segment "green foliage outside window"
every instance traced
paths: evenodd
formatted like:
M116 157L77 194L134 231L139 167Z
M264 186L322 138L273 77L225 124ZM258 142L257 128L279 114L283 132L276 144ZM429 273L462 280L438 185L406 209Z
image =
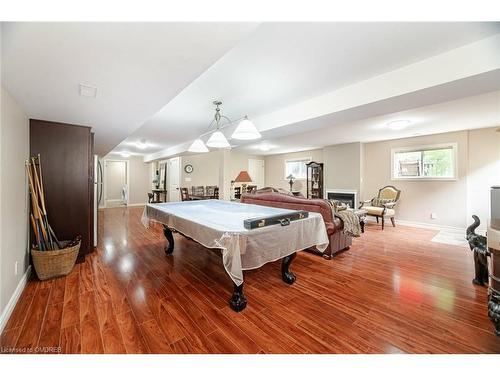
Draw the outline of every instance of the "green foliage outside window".
M454 178L454 147L446 147L442 148L405 151L399 151L394 153L394 176L404 178Z
M424 176L429 177L453 177L452 153L453 149L449 148L446 149L439 149L423 151L423 168Z

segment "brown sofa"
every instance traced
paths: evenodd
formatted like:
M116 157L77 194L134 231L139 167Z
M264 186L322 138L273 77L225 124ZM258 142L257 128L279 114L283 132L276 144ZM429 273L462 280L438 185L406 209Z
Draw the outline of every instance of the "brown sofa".
M243 194L240 202L245 203L296 210L304 210L310 212L317 212L321 214L325 223L330 244L323 254L323 258L330 259L337 253L343 250L347 250L352 243L351 237L344 234L342 230L343 228L343 222L338 218L333 216L330 204L326 201L322 199L309 199L292 196L272 191L267 192L261 192L250 194Z

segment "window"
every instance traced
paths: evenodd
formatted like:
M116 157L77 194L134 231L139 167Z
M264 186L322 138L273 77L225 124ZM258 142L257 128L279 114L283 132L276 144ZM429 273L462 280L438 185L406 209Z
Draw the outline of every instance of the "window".
M286 179L291 174L297 179L306 179L307 175L307 169L306 164L313 160L310 158L303 158L299 159L291 159L285 160L285 171L284 178Z
M457 144L442 144L437 145L397 149L392 149L392 179L455 179L457 174L456 171L456 156Z

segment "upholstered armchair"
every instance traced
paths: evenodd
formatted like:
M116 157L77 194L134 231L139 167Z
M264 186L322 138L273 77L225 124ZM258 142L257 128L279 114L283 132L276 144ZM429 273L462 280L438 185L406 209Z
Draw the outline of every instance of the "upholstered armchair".
M393 186L388 185L380 189L377 197L372 199L361 202L360 209L366 210L368 215L376 217L377 223L379 223L379 218L381 218L382 226L382 231L384 228L385 218L390 218L393 226L395 226L394 215L395 217L395 210L394 208L400 196L401 190L400 190Z

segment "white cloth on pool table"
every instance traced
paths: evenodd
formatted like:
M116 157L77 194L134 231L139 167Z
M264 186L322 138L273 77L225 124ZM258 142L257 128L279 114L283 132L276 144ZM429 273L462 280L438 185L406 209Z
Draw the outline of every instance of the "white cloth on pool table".
M293 253L314 246L320 251L324 251L328 245L328 238L324 222L321 215L317 213L309 213L309 218L293 221L288 226L274 225L250 230L244 229L244 220L266 216L290 213L292 210L217 200L202 200L154 204L149 204L145 207L142 218L143 225L148 229L150 220L164 224L182 233L209 248L222 248L223 263L227 272L237 286L243 282L243 271L260 267L266 263L280 259Z

